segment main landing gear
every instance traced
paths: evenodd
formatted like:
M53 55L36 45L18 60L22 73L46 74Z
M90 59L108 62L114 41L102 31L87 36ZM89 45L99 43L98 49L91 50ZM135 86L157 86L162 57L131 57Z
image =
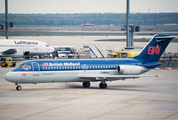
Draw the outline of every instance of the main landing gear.
M103 84L102 81L99 85L100 88L102 89L106 89L107 87L107 83L104 82Z
M90 86L90 82L83 82L83 87L85 88L89 88Z
M21 89L22 91L22 88L19 83L14 84L17 85L16 90L20 91Z
M100 88L102 89L106 89L107 87L107 83L103 82L102 81L99 85ZM90 82L83 82L83 87L85 88L89 88L90 86Z

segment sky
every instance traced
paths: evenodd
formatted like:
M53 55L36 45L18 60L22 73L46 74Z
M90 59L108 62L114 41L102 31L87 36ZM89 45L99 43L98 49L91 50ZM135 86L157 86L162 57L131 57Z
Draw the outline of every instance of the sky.
M125 13L126 11L126 1L128 0L8 0L8 13L31 13L29 14L36 13L34 14L41 13L43 14L48 13L64 13L62 14L69 13ZM130 12L133 13L139 12L142 13L149 13L172 12L178 12L178 0L130 0ZM5 13L5 0L0 0L0 13Z

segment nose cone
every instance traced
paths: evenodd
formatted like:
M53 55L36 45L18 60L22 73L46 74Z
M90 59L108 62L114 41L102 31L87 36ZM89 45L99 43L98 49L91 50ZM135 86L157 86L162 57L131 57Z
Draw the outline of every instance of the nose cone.
M54 48L52 47L51 46L48 50L48 53L50 53L54 52Z
M54 52L55 50L52 46L51 48L51 52Z
M11 71L7 73L6 73L4 77L5 79L6 80L10 82L14 82L14 77Z

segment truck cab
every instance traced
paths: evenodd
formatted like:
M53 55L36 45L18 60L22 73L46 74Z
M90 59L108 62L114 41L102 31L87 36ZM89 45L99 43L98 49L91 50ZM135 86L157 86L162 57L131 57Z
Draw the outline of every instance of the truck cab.
M140 50L134 50L132 51L113 51L110 53L108 53L108 57L111 58L122 58L133 57L139 53L140 53Z
M16 61L12 61L12 57L1 57L0 60L0 66L5 67L9 67L7 66L14 67L16 66Z

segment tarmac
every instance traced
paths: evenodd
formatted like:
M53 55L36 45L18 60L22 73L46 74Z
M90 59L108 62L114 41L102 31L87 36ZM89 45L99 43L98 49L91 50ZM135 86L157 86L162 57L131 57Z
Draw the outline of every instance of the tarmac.
M170 119L178 119L178 69L170 70L151 70L144 74L149 75L165 75L162 77L145 77L137 79L128 79L124 81L120 80L120 81L107 82L109 88L105 89L99 89L99 82L92 82L90 88L83 88L81 83L73 82L75 83L53 83L29 84L22 84L22 90L18 92L15 88L16 86L12 83L8 82L4 79L4 75L9 71L15 68L10 67L5 68L0 67L0 119L5 120L30 120L34 119L43 120L50 120L48 119L57 120L106 120L131 119L135 120L152 119L156 120L163 119L169 120ZM55 37L47 38L39 37L35 38L29 37L25 38L21 37L20 39L30 39L43 40L50 45L56 45L55 41L62 42L59 46L64 44L65 42L69 45L77 46L77 48L83 44L89 43L91 44L95 44L94 39L86 38L81 37L77 39L72 37L60 37L62 38ZM125 46L125 42L97 42L95 43L100 43L101 47L105 47L105 45L111 45L116 46L116 43L120 48ZM174 51L178 51L177 43L171 43L168 50ZM135 44L144 46L147 43L135 43ZM24 61L24 59L19 59L18 64Z

